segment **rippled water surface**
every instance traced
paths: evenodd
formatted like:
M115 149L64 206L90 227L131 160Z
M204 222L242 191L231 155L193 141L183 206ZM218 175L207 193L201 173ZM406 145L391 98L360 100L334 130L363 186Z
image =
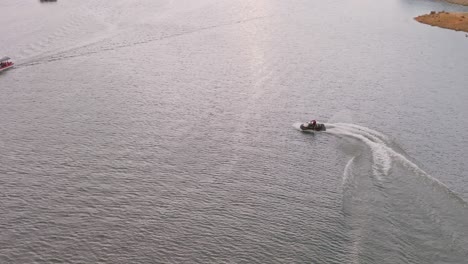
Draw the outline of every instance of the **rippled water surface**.
M214 0L92 0L47 2L22 0L0 1L0 56L9 55L17 67L0 75L0 263L466 263L468 256L468 77L468 40L463 33L428 26L414 22L413 17L434 10L468 11L466 7L421 0L344 1ZM314 134L297 131L297 123L314 118L327 124L327 132Z

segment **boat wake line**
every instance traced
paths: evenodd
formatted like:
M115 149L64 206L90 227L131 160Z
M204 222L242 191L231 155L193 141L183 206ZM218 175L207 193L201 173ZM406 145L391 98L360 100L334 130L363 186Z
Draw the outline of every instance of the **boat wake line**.
M195 28L179 28L175 29L175 32L160 32L156 29L151 29L140 37L137 36L133 39L127 41L123 41L118 38L120 35L116 33L109 34L108 36L98 37L72 47L71 48L67 47L61 51L57 52L47 53L30 58L17 64L16 67L27 67L68 59L93 55L108 51L114 51L120 49L171 39L214 29L252 22L270 17L268 16L260 16L239 20L229 21L224 23ZM125 31L122 33L129 33Z
M451 190L446 185L423 170L417 165L402 154L398 152L391 147L390 140L387 136L379 132L359 125L344 123L326 123L327 129L325 133L334 135L340 137L344 137L356 139L364 143L371 151L373 164L372 169L373 176L379 181L381 181L390 174L394 163L397 163L412 171L416 175L427 181L434 186L441 189L446 193L460 202L464 207L468 206L467 202L463 200L460 196ZM354 156L345 167L344 178L346 178L349 173L347 171L354 159Z

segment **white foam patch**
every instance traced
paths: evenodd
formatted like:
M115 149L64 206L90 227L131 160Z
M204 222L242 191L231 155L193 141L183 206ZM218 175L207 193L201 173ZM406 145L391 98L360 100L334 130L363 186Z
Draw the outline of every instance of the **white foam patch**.
M300 127L300 125L303 123L295 123L294 122L293 127L299 130L301 130Z

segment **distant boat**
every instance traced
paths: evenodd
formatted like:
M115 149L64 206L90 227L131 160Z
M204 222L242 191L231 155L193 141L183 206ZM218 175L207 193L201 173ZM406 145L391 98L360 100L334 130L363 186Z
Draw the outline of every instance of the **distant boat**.
M0 58L0 72L1 72L13 67L14 65L14 63L10 61L10 58L6 56L2 58Z

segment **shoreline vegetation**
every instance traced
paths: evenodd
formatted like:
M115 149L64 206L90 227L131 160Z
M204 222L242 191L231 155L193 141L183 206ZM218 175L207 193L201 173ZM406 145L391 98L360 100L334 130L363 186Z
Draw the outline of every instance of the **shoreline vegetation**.
M453 30L460 31L468 32L468 13L464 13L446 12L445 11L437 12L433 11L428 14L422 15L415 18L418 22L430 25Z

